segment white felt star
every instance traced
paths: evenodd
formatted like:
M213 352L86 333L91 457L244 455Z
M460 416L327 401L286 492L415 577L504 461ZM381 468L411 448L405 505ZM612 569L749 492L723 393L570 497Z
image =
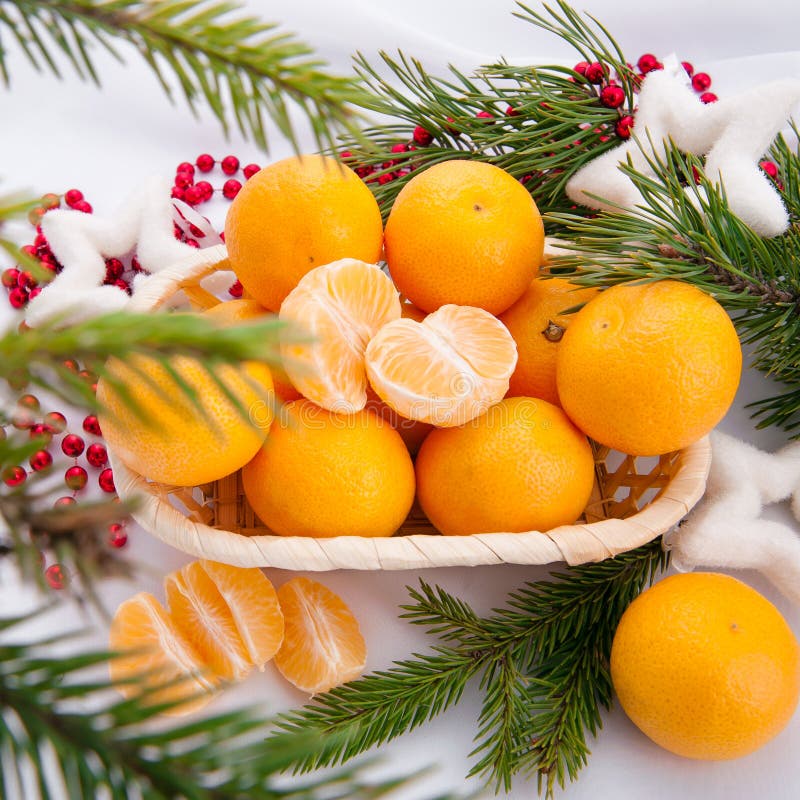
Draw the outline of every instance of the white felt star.
M667 540L674 565L681 570L704 567L760 570L781 592L796 602L800 602L800 528L761 517L765 505L789 500L794 517L800 522L800 442L791 443L772 455L727 435L715 431L711 435L713 457L704 500Z
M173 201L170 195L170 182L161 178L150 178L139 190L132 194L114 216L107 218L71 210L53 210L42 218L42 229L54 254L64 266L63 271L27 306L26 321L32 328L54 317L67 323L123 308L130 299L125 291L113 286L102 286L106 273L105 259L135 252L140 265L152 274L187 258L195 249L176 240L173 231Z
M642 83L635 120L636 137L591 161L571 178L567 185L567 193L574 201L594 208L616 210L619 206L632 209L645 201L634 184L618 167L630 158L637 171L647 175L653 174L646 159L669 138L684 152L706 156L705 172L710 181L724 183L730 209L761 236L776 236L787 229L789 221L785 206L775 187L757 164L800 100L800 80L777 81L710 104L703 104L689 86L687 73L673 56L665 60L665 68L648 74ZM604 203L589 195L594 195L608 201Z

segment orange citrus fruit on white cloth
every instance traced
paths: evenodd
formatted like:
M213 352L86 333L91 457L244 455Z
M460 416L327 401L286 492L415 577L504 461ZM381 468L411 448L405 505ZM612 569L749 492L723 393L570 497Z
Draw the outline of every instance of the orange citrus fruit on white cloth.
M142 592L122 603L119 607L111 624L109 645L112 652L128 653L110 661L111 678L121 693L127 697L137 696L144 690L156 690L147 695L147 702L154 703L185 701L167 713L188 713L205 705L211 698L211 694L218 684L218 680L198 652L180 634L170 617L153 595Z
M433 430L423 442L416 460L417 491L420 505L432 524L444 535L464 535L478 533L544 531L575 522L588 503L594 480L594 460L589 442L559 408L541 400L528 398L507 398L467 425L455 428Z
M278 589L278 596L286 624L284 642L275 657L275 665L284 677L300 690L312 694L320 693L360 676L366 664L366 645L357 621L348 607L334 592L318 582L305 577L295 577Z
M250 672L253 666L261 668L277 651L283 639L283 621L274 587L259 569L234 567L211 561L195 561L164 578L167 601L172 619L177 629L202 657L216 675L228 681L240 680Z
M556 383L556 358L564 332L575 317L575 313L567 314L563 312L585 303L597 294L597 290L592 288L580 288L563 279L536 277L520 299L499 317L516 342L518 353L517 365L510 379L508 396L524 396L540 398L556 405L560 405Z
M752 752L776 736L788 723L795 710L800 692L800 645L776 607L751 587L729 576L712 573L692 573L669 576L641 594L624 612L612 644L611 677L622 707L634 723L655 742L673 753L695 759L734 759Z
M413 464L401 437L392 426L367 409L348 415L329 412L306 400L285 404L278 412L264 445L242 471L244 491L251 506L263 523L277 534L288 536L329 537L343 535L366 536L390 536L401 526L413 502L415 485Z
M287 324L291 339L281 346L281 350L286 370L293 385L305 397L324 408L341 413L351 413L363 409L367 401L367 380L365 362L365 352L368 342L384 324L400 318L401 310L399 295L389 277L375 265L349 258L318 267L306 274L284 300L280 312L280 319Z
M598 442L628 454L650 456L676 451L702 438L722 419L734 399L741 375L742 352L734 326L723 308L708 294L688 284L675 281L663 281L639 285L619 285L604 291L588 303L573 319L562 340L557 359L557 386L562 407L579 428Z
M319 155L305 155L285 159L264 167L247 181L229 208L225 225L225 238L231 265L246 291L264 307L277 312L283 300L308 270L350 256L371 263L378 261L381 255L383 236L381 215L377 202L367 186L351 169L331 158Z
M404 417L446 427L463 424L484 412L506 394L517 359L515 343L504 325L483 309L466 306L445 305L419 322L404 317L384 325L368 344L366 352L367 373L372 388L385 403Z
M243 298L221 302L204 311L206 317L225 327L229 327L256 321L262 321L271 313L254 300L247 298ZM297 399L301 396L292 385L282 365L271 363L270 368L276 397L283 402Z
M194 486L221 478L236 471L254 456L268 432L272 417L273 385L269 368L263 364L248 362L239 366L221 365L212 367L214 375L238 401L238 408L200 362L190 357L174 356L169 359L169 366L196 395L193 399L188 397L163 364L151 357L132 355L125 361L110 359L106 366L107 373L118 381L124 381L136 404L147 416L143 419L125 401L124 395L105 379L99 381L97 395L101 407L100 422L105 439L114 452L129 468L151 480L169 485Z
M393 203L386 225L385 250L390 272L396 285L409 301L428 313L446 304L478 306L494 314L501 314L521 296L537 272L543 258L544 232L540 214L528 191L511 175L498 167L477 161L450 160L428 168L414 176L402 189Z

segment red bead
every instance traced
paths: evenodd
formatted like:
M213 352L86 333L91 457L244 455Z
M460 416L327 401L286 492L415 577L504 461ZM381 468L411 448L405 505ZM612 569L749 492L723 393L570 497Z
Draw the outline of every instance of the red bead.
M18 398L17 405L32 410L36 411L40 410L41 405L39 400L35 395L29 394L24 394Z
M67 422L66 418L61 412L50 412L44 416L44 423L52 433L56 434L65 431Z
M52 456L48 451L43 449L36 452L29 458L29 462L32 469L37 472L45 469L51 466L53 461Z
M694 67L690 62L686 61L682 61L681 63L683 67L687 74L691 77L694 73Z
M58 208L60 205L60 198L57 194L51 193L44 194L41 199L41 202L44 207L49 209Z
M190 238L184 241L184 244L191 247L196 248L196 249L200 247L199 243L195 240Z
M408 151L408 145L405 143L397 143L391 146L391 153L402 153Z
M79 370L79 366L78 362L73 359L65 359L62 363L64 367L73 372L77 372Z
M113 472L111 468L103 469L98 478L98 483L103 492L110 493L116 492L114 483Z
M705 92L711 85L712 81L710 76L706 73L701 72L695 74L692 78L691 83L696 92Z
M95 436L100 436L102 435L97 416L93 415L89 415L84 418L82 426L84 431Z
M221 160L221 167L223 172L228 175L232 175L236 173L239 168L239 158L229 155Z
M11 417L11 422L13 426L19 430L27 430L33 427L35 423L35 415L31 409L23 407L17 407L14 411Z
M475 115L477 119L494 119L494 115L487 111L480 111Z
M339 155L340 159L345 160L352 158L353 156L352 152L348 150L342 150L344 151L340 151Z
M355 169L356 174L361 178L366 178L374 172L374 168L371 166L362 166Z
M223 195L228 199L233 199L238 194L242 187L242 184L237 179L229 179L224 183L222 191Z
M519 116L519 112L513 107L509 105L506 109L505 111L505 115L509 117Z
M705 104L713 103L718 101L718 97L715 93L709 92L705 92L701 94L699 99Z
M115 548L121 548L126 545L128 538L122 525L116 523L109 525L109 544Z
M132 291L129 283L121 278L114 281L112 285L130 295Z
M189 186L193 184L193 176L186 173L177 173L175 177L174 182L175 187L180 189L184 189Z
M9 302L13 308L20 309L27 305L28 299L28 294L23 290L18 287L12 288L9 293Z
M77 503L74 497L70 496L63 496L54 501L54 508L58 508L73 505Z
M645 53L637 60L637 66L642 75L659 68L659 62L656 56L650 53Z
M416 144L423 146L430 145L433 140L433 135L428 130L418 124L413 131L413 139Z
M378 182L380 185L384 185L390 182L396 178L396 174L391 172L389 173L383 173L378 176Z
M75 204L74 204L73 208L78 211L84 213L91 214L93 210L92 206L86 201L82 200Z
M201 193L196 186L189 186L184 191L184 201L190 205L194 205L200 202L204 199Z
M202 172L207 173L213 169L215 162L212 156L204 153L198 156L195 163L198 169Z
M185 199L185 190L177 186L173 186L171 192L171 197L176 199L183 200Z
M79 202L83 201L84 197L83 193L77 189L69 189L65 194L65 200L68 206L73 207Z
M595 84L601 84L605 79L607 71L605 65L599 62L594 62L589 64L585 71L584 75L589 82Z
M246 180L250 179L253 175L260 171L260 165L253 163L246 165L243 169L243 174Z
M581 61L576 64L573 68L573 71L581 75L585 75L587 69L590 65L589 62Z
M40 294L42 290L42 287L37 286L30 291L28 297L29 300L32 300Z
M38 423L29 428L29 435L31 439L38 438L44 440L48 445L52 438L53 434L43 423Z
M203 230L193 224L189 224L189 232L196 238L204 238L206 234Z
M764 172L768 175L773 178L777 178L778 173L778 169L777 165L773 162L768 160L762 160L759 165Z
M27 476L26 470L20 466L15 466L5 469L2 474L2 477L5 484L11 487L15 487L24 482Z
M13 268L8 268L3 271L2 276L2 285L8 289L17 287L20 270Z
M86 461L92 466L99 468L105 466L108 460L107 450L104 445L97 443L93 443L86 449Z
M240 281L237 280L229 287L228 292L231 296L237 299L243 297L243 287Z
M88 473L84 468L76 465L68 468L65 473L65 482L68 487L74 491L78 491L82 489L86 486L88 479Z
M608 108L619 108L625 101L625 93L622 87L610 85L603 88L600 94L601 103Z
M64 454L69 457L76 458L84 452L85 446L84 440L79 436L75 434L67 434L61 442L61 448Z
M38 285L36 280L30 272L26 271L23 271L19 273L17 282L19 287L24 290L28 290Z
M106 270L106 282L112 282L122 277L124 270L124 266L121 260L114 258L110 258L105 260Z
M57 564L51 564L45 571L45 577L47 582L51 589L56 590L62 590L67 582L61 565Z
M187 173L192 176L194 175L195 171L194 165L188 162L181 162L176 169L176 173Z
M201 201L209 200L213 195L213 188L209 182L205 181L200 181L195 184L194 189L199 193Z

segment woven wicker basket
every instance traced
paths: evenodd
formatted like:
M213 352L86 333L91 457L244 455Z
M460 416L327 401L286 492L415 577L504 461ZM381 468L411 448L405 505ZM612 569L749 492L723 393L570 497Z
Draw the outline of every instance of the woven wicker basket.
M398 533L390 538L335 537L322 539L274 536L253 512L244 495L239 473L195 489L156 484L130 470L111 453L117 491L122 499L138 498L135 520L156 537L189 554L237 565L320 571L335 569L403 569L494 564L544 564L561 561L575 564L601 560L641 545L674 527L702 496L712 456L707 438L679 452L655 458L634 458L595 445L596 479L592 499L578 523L544 532L511 533L490 532L468 536L440 536L416 506ZM201 250L187 260L152 276L138 288L129 308L147 312L184 300L201 309L220 302L203 284L214 279L214 273L228 269L224 246Z

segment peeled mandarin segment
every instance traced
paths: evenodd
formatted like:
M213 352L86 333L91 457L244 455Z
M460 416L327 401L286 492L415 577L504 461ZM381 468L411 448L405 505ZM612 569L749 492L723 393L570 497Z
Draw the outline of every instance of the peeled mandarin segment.
M404 417L446 427L461 425L480 415L505 395L517 360L516 345L508 331L498 319L482 309L464 306L445 305L419 322L404 318L385 325L368 344L366 356L367 373L372 387L384 402Z
M228 604L200 562L193 562L166 577L165 586L167 600L173 621L177 629L202 657L216 675L227 681L241 680L249 673L252 663Z
M182 704L166 713L183 714L200 708L208 702L217 682L200 655L187 640L182 637L168 614L150 593L139 593L120 605L111 624L109 646L112 651L129 654L112 659L110 663L111 680L125 697L136 697L142 689L153 689L164 686L147 697L148 702L156 703L186 700Z
M383 325L401 317L400 296L390 280L377 266L352 259L344 259L315 269L304 276L283 302L279 319L290 324L294 341L288 341L281 347L286 371L294 386L301 394L326 409L344 413L352 413L365 408L367 383L364 356L368 342ZM307 335L312 341L296 341L298 333Z
M275 657L276 667L287 680L302 691L314 694L326 691L361 675L366 663L366 646L357 621L350 610L338 596L322 584L304 577L296 577L280 587L277 593L286 623L284 642Z
M224 600L246 650L249 663L263 670L265 663L273 658L282 643L284 635L284 621L276 591L271 583L259 568L241 568L206 560L199 563Z

